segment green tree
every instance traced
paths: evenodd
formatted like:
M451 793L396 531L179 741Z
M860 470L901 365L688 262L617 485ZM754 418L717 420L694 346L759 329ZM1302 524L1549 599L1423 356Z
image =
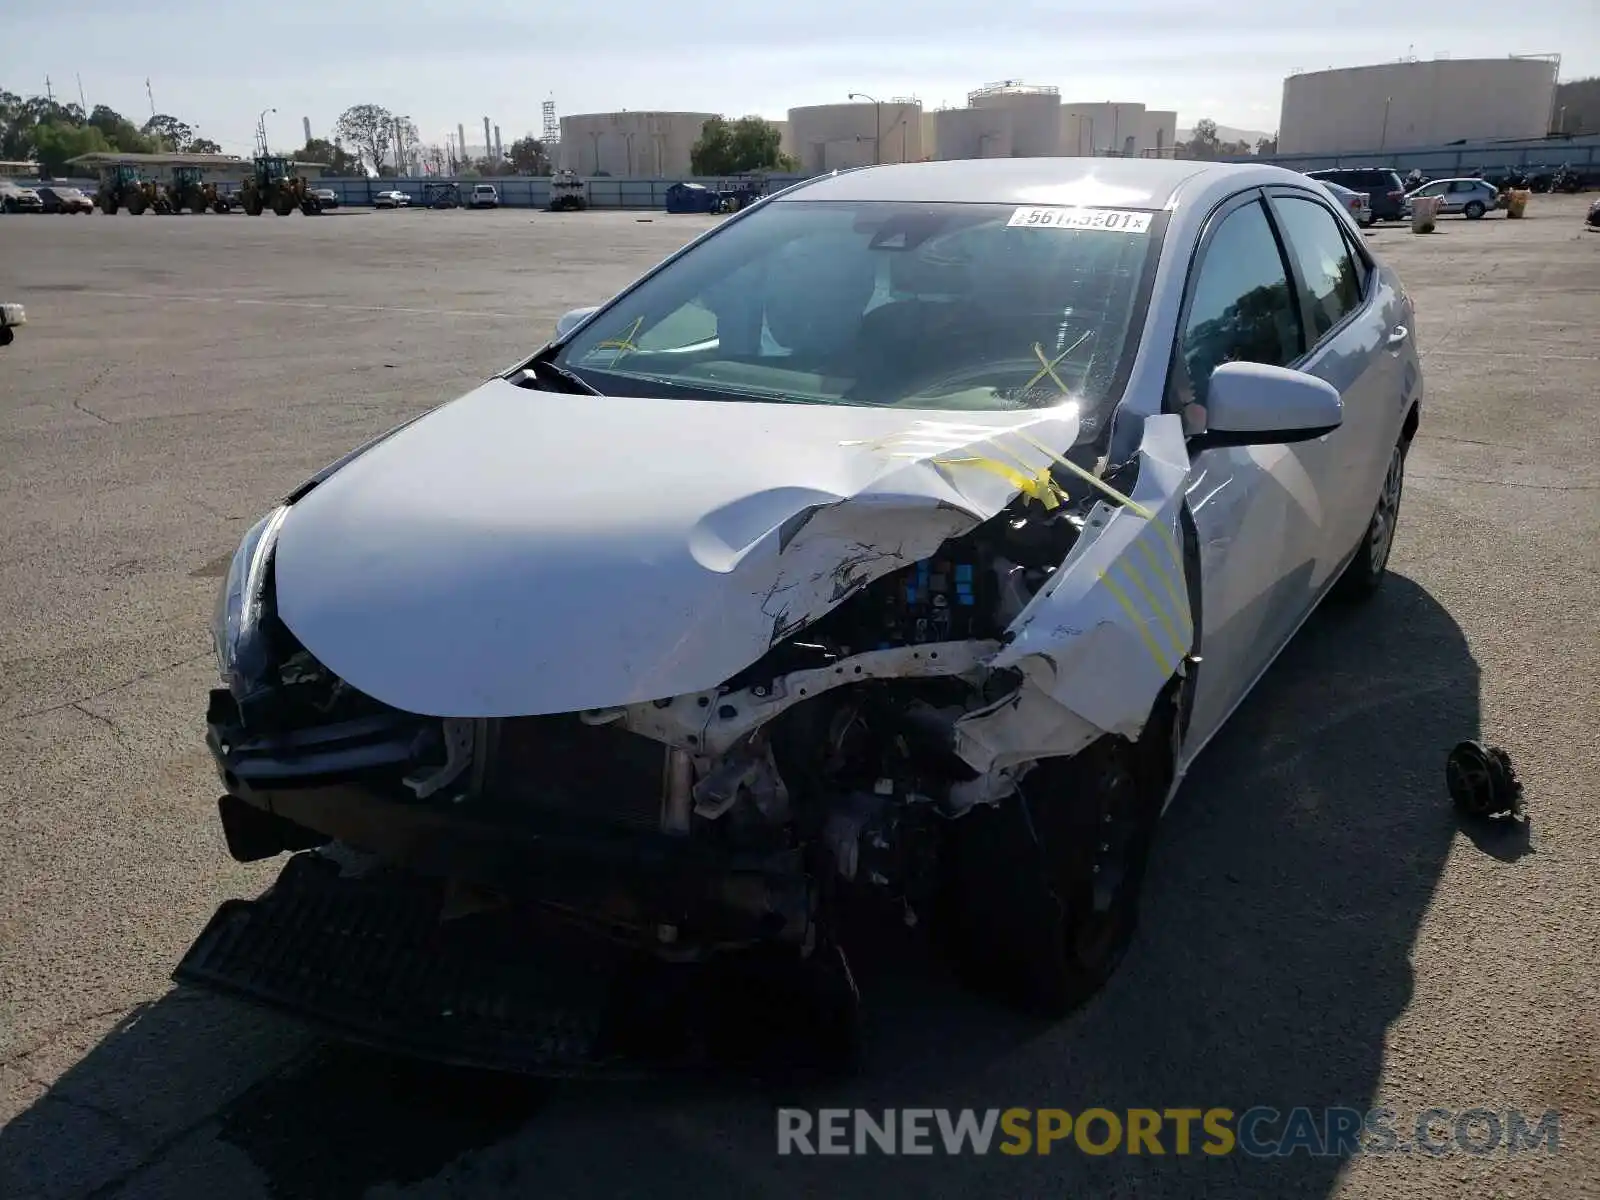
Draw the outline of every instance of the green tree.
M1258 156L1269 156L1277 154L1277 136L1259 138L1254 147L1253 153Z
M797 168L793 159L780 152L781 134L777 127L759 116L747 115L731 123L719 116L708 119L703 125L701 135L691 150L691 169L695 175L718 176L765 170L792 170Z
M42 170L52 175L67 173L69 160L84 154L110 151L118 147L113 147L100 129L89 125L78 125L55 121L47 121L32 128L33 149Z
M88 124L102 133L112 149L127 153L154 153L158 148L155 139L146 136L130 121L106 105L97 105L89 115Z
M358 175L362 173L359 157L346 152L343 148L325 139L313 138L293 154L294 159L303 161L326 163L332 176Z
M168 151L176 153L186 153L191 151L195 136L193 128L187 124L170 115L158 114L144 124L139 132L144 136L160 142Z
M512 166L519 175L550 175L552 165L542 143L530 134L513 142L506 152Z
M195 154L219 154L223 152L220 144L208 138L195 137L188 146L188 152Z
M381 169L393 136L395 116L386 108L373 104L360 104L345 110L336 123L337 134L342 141L354 147L359 159L364 160L375 169Z

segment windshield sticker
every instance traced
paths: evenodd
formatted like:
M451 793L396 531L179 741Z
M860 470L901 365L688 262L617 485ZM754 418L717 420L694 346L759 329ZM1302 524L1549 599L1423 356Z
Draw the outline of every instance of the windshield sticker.
M1147 233L1153 214L1128 210L1072 207L1018 207L1007 222L1007 227L1046 228L1072 230L1096 230L1140 234Z

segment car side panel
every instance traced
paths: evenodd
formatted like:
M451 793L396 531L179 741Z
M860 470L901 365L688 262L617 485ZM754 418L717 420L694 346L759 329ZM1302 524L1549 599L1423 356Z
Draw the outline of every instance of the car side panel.
M1208 741L1299 624L1308 605L1324 535L1322 526L1324 505L1318 490L1325 452L1316 442L1299 444L1204 449L1194 455L1187 498L1198 538L1202 598L1200 666L1184 754L1195 752ZM1222 206L1211 219L1189 272L1185 313L1215 230L1244 204L1257 202L1262 193L1256 188Z

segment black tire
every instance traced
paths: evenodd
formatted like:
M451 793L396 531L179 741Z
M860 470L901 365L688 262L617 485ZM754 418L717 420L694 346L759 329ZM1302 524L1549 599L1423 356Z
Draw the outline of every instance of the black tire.
M1465 217L1470 220L1474 220L1482 218L1486 211L1486 207L1481 201L1471 201L1464 207L1463 212Z
M1387 566L1392 550L1403 494L1405 460L1410 442L1403 436L1392 449L1390 462L1372 515L1359 548L1332 590L1331 595L1341 602L1359 602L1367 600L1377 592L1387 574Z
M948 824L941 861L944 873L936 918L939 939L967 984L1024 1011L1054 1019L1062 1017L1088 1000L1105 984L1125 956L1135 933L1144 874L1175 765L1178 687L1164 691L1137 742L1107 735L1075 756L1041 762L1021 780L1022 794L994 807L982 807Z
M16 214L19 209L18 203L13 199L6 199L3 204L3 211L9 214Z

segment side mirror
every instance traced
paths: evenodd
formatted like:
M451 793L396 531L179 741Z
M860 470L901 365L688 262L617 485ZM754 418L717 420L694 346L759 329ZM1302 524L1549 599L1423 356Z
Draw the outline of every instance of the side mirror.
M1208 450L1221 446L1275 446L1290 442L1307 442L1332 432L1344 423L1344 402L1339 397L1339 389L1313 375L1260 363L1227 361L1211 373L1211 381L1206 390L1206 429L1189 443L1191 451Z
M599 310L599 306L591 306L573 309L567 312L558 319L555 331L557 340L563 338L591 315Z

